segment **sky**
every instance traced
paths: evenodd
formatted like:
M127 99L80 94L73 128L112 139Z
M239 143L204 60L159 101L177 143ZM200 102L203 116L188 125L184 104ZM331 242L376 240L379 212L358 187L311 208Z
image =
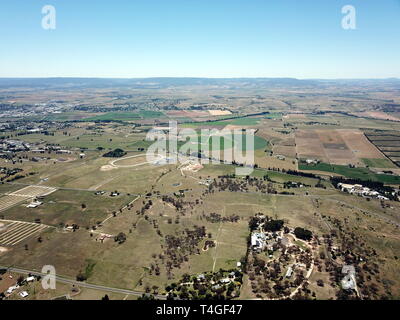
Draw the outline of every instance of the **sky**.
M45 0L0 0L0 77L105 77L122 78L155 77L281 77L336 79L341 78L379 78L400 77L400 0L187 0ZM52 5L56 10L56 28L51 30L42 29L42 7L46 5ZM352 5L356 11L356 29L342 29L343 16L342 7L346 5Z

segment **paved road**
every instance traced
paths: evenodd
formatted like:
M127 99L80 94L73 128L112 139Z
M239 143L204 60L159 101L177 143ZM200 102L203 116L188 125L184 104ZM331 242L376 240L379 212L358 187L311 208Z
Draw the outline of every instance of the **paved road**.
M108 287L104 286L91 284L84 282L79 282L75 280L70 279L59 276L56 275L56 280L59 282L74 285L80 287L97 290L128 295L142 296L145 292L129 290L125 289ZM6 269L9 271L21 274L31 274L37 276L46 276L46 274L40 272L18 268L2 266L0 266L0 269ZM161 295L155 295L155 298L165 300L167 296Z

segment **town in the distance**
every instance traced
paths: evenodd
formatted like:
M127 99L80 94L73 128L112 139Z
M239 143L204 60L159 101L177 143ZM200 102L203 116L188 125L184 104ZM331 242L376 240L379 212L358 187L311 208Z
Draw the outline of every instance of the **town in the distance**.
M300 80L292 78L236 78L228 79L186 78L100 79L67 78L15 79L0 79L0 299L15 300L315 300L371 300L400 298L399 258L400 254L400 79L360 80ZM191 146L180 153L181 162L171 161L172 153L151 162L147 154L154 142L148 132L169 133L171 122L176 122L179 130L190 129L192 136L177 140L178 147ZM244 132L254 129L254 142L250 148L243 134L241 146L253 155L254 164L226 160L235 145L235 137L220 132ZM43 286L48 275L46 270L55 271L54 287ZM237 174L240 168L251 169L247 175ZM204 152L204 145L213 149L212 157ZM209 136L202 133L210 128Z

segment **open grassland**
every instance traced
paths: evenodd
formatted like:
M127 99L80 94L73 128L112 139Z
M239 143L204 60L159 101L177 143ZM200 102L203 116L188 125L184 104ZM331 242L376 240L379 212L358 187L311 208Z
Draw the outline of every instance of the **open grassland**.
M19 220L33 222L38 218L43 223L48 225L57 226L61 223L70 225L75 224L84 227L90 227L103 220L110 214L117 211L135 198L133 196L121 195L117 197L111 197L107 194L95 196L93 192L83 191L59 190L44 198L42 205L36 208L28 208L24 205L16 206L2 213L5 219L14 220Z
M393 209L381 210L379 200L361 201L356 197L338 192L327 185L327 190L310 188L297 191L295 196L263 194L252 192L216 192L205 194L207 187L198 183L202 179L208 178L213 179L221 175L234 173L234 167L227 165L207 165L203 170L183 176L175 167L166 167L156 182L150 198L142 197L136 200L130 208L119 212L118 208L132 201L135 197L123 196L112 198L107 195L96 196L91 192L80 192L60 190L46 197L43 206L36 209L14 208L6 211L5 215L18 219L39 219L52 225L63 223L78 223L82 227L75 232L46 231L42 237L44 241L40 243L35 239L27 239L0 256L0 264L10 264L39 270L44 264L53 264L59 274L74 278L79 273L87 274L88 282L115 287L140 290L157 285L161 292L166 285L178 280L184 273L197 274L222 268L234 268L237 262L246 254L249 218L260 212L277 219L283 219L292 225L307 228L318 234L329 232L328 221L317 214L348 220L349 227L359 231L369 245L373 245L386 262L381 270L382 278L393 279L395 270L390 265L395 262L394 255L399 249L393 224L387 221L398 221L398 204L393 205ZM191 229L195 225L204 226L217 246L203 251L204 240L198 244L199 254L193 254L169 275L158 255L165 255L165 235L179 236L185 229ZM253 176L262 177L267 174L277 188L281 182L293 181L313 185L319 180L259 169L254 171ZM191 202L200 199L199 205L188 206L183 212L179 212L170 204L155 196L158 192L178 192L185 189L183 200ZM211 223L203 215L216 212L222 216L239 215L239 221L235 223L229 222ZM100 233L116 235L123 231L127 237L126 243L118 244L113 239L99 240ZM84 228L108 217L107 221L92 235ZM138 215L137 211L150 199L153 203L144 215ZM129 185L125 181L115 181L122 189ZM152 268L159 265L160 271L156 276ZM116 217L110 214L113 210L117 211ZM396 280L392 292L396 294ZM29 250L23 249L25 244L29 245ZM82 202L87 208L82 208Z
M125 150L136 150L139 148L146 148L152 143L145 141L145 133L133 133L129 130L125 129L120 131L105 129L107 130L86 130L84 126L76 128L68 129L65 134L59 131L55 132L53 135L37 134L32 134L18 135L18 139L34 144L39 143L44 143L56 145L66 148L73 148L95 150L99 148L108 150L112 149L121 148Z
M134 299L138 297L134 296L128 296L121 294L111 292L85 288L78 288L72 285L59 282L57 282L55 290L47 290L42 287L41 281L37 281L35 282L26 284L20 289L26 291L29 295L29 300L48 300L57 299L63 300L67 296L73 300L101 300L106 294L110 300ZM18 295L17 291L11 295L11 300L27 300L22 298Z

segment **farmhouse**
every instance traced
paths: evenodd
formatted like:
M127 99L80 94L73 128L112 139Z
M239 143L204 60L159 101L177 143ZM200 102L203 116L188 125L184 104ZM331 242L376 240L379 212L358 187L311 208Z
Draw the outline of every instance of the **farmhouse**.
M69 150L59 150L55 152L58 154L69 154L73 153Z
M291 277L293 273L293 269L290 265L285 275L286 278L291 278Z
M28 208L36 208L44 203L37 201L35 201L31 203L26 206Z
M251 245L254 251L255 250L261 250L265 248L266 242L266 237L264 233L253 233L251 236Z
M16 285L9 287L6 292L8 295L12 294L15 290L19 288L19 285L16 284Z
M345 276L341 281L342 288L345 290L355 290L356 288L355 270L354 266L350 265L344 265L342 269L342 274L345 274Z
M308 164L318 164L319 162L319 160L313 159L307 159L304 161Z

